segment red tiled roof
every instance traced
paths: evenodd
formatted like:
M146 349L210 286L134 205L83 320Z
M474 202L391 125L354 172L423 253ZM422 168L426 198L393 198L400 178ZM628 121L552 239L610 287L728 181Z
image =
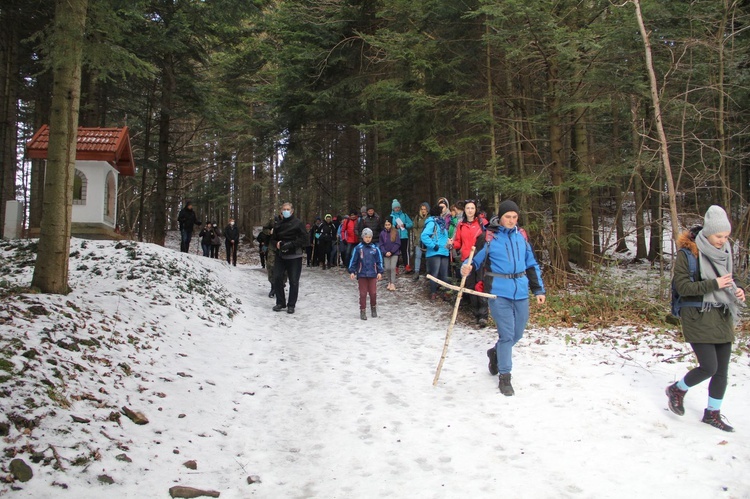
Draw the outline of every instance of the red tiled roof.
M128 127L118 128L87 128L79 127L78 131L76 153L76 159L84 161L107 161L124 176L132 176L136 173L130 143ZM26 155L32 159L47 159L49 139L49 125L43 125L26 145Z

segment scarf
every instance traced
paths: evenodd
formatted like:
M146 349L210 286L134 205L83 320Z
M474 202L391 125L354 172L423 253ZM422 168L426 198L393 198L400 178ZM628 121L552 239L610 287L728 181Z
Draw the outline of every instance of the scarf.
M724 275L732 274L733 266L731 246L727 240L722 248L717 248L710 244L701 230L695 239L699 252L700 273L702 280L712 280ZM727 308L733 316L734 324L738 324L740 303L734 294L737 286L733 286L708 292L703 297L703 312L713 307Z

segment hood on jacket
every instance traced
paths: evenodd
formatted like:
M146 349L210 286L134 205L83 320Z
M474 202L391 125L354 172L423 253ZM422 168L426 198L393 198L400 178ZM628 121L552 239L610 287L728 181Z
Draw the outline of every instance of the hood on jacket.
M682 232L678 237L676 243L678 250L684 248L688 248L693 254L697 258L699 254L696 243L695 242L695 238L702 228L701 226L697 226L687 231Z

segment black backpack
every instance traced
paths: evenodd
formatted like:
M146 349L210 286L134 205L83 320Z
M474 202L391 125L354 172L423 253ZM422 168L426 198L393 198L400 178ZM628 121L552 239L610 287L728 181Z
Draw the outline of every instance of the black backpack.
M683 307L694 307L701 308L703 304L700 302L692 302L684 301L677 291L673 277L671 288L672 288L671 309L671 314L676 317L680 318L680 312ZM690 281L695 283L697 270L697 259L688 248L682 248L679 250L686 255L688 263Z

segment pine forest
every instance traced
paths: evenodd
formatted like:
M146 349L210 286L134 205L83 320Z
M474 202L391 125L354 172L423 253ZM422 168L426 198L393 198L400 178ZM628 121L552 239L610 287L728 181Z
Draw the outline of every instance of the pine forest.
M82 34L79 127L129 126L137 174L121 180L117 229L133 239L164 244L166 231L176 229L178 211L189 198L199 212L223 225L233 216L245 234L267 221L283 201L292 201L300 218L344 213L369 203L385 214L396 197L412 215L423 201L477 199L490 214L502 199L515 199L524 209L523 224L554 275L563 275L572 263L588 269L608 250L624 248L626 226L636 227L636 258L657 261L669 242L665 229L693 225L711 203L727 208L742 262L746 261L750 227L747 207L750 141L750 2L735 0L521 0L95 0L68 2L45 0L4 0L0 7L1 221L7 200L19 199L27 206L25 226L40 226L45 185L43 161L24 158L24 145L53 115L53 78L62 53L55 22L57 4L76 3L85 7L85 27L71 33Z

